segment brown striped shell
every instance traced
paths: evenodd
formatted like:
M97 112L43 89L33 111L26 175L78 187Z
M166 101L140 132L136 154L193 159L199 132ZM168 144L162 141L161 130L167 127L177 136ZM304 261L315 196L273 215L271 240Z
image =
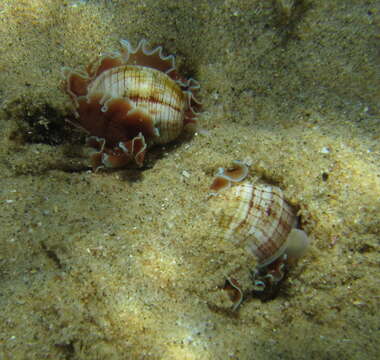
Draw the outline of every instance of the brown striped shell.
M146 41L142 39L135 50L127 40L121 40L122 51L104 55L96 62L88 67L86 72L81 72L64 69L65 79L65 89L72 99L75 108L76 124L87 132L89 136L87 144L95 150L91 157L94 169L104 166L109 167L121 167L132 161L142 167L147 147L157 144L165 144L177 139L186 125L195 122L200 105L193 95L199 88L199 84L193 79L185 80L177 73L173 56L163 56L161 46L151 51L146 49Z
M253 184L247 181L241 182L248 173L246 166L240 162L235 162L235 169L230 170L220 169L211 187L212 192L211 196L212 208L220 227L223 231L226 239L245 249L257 258L260 267L270 264L284 253L293 241L306 241L306 234L302 231L295 228L297 221L296 212L286 201L282 190L278 187L264 184Z

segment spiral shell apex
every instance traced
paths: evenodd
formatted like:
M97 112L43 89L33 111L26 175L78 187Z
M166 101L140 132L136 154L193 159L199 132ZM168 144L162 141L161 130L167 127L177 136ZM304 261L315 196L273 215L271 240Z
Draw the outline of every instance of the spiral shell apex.
M187 125L195 122L200 109L200 104L196 99L194 94L199 90L199 83L191 78L186 80L179 75L176 69L173 55L164 56L160 46L150 51L146 49L146 40L141 40L135 50L127 40L121 40L121 51L103 55L95 62L88 66L85 72L73 71L64 67L65 89L73 101L76 119L74 123L88 134L87 145L94 149L91 159L93 168L97 170L101 167L122 167L131 162L135 162L139 166L143 165L147 148L157 144L166 144L176 139Z
M290 249L298 248L296 244L300 244L300 250L307 241L307 236L302 230L296 229L297 221L296 211L286 201L280 188L264 184L253 184L247 181L243 181L248 173L248 168L243 163L236 161L232 169L220 169L211 186L211 198L213 210L217 217L219 226L223 229L226 239L233 242L242 247L257 258L260 268L270 264Z

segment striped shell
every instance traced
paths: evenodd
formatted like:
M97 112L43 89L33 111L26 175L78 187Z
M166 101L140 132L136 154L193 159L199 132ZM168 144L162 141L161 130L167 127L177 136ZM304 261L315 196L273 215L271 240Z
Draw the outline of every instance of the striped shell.
M154 128L151 138L152 143L163 144L167 143L177 138L183 129L184 115L187 105L187 100L179 85L164 73L155 69L140 66L126 65L110 69L97 77L89 86L87 96L91 98L97 94L103 95L99 102L104 112L106 112L108 107L109 102L116 98L124 98L130 103L131 108L130 112L136 113L136 108L143 113L141 117L144 115L151 117Z
M121 167L132 161L142 167L147 147L157 144L165 144L174 140L179 136L187 124L194 123L200 105L196 100L193 93L199 89L199 84L193 79L185 80L177 73L173 56L163 56L161 46L151 51L147 50L145 40L140 41L136 49L133 49L128 41L121 40L122 51L104 55L96 62L88 67L86 72L81 72L64 69L65 79L65 89L72 99L75 107L76 125L87 132L89 136L87 144L95 150L92 156L93 167L97 169L102 166L111 167Z
M212 191L210 195L211 206L219 225L224 234L225 239L234 242L237 246L242 247L257 258L259 267L265 267L273 262L285 253L295 259L302 255L309 242L305 232L296 228L297 218L295 210L286 202L283 192L280 188L264 184L253 184L245 180L248 174L248 167L240 161L235 161L233 167L228 169L220 168L211 186Z
M234 242L238 246L244 247L248 252L257 257L260 266L264 266L272 262L283 253L287 245L287 241L289 233L296 223L296 216L293 210L285 200L281 189L277 187L266 185L254 185L248 182L238 184L233 184L228 188L222 191L219 195L212 198L214 211L218 218L219 226L224 230L226 239Z

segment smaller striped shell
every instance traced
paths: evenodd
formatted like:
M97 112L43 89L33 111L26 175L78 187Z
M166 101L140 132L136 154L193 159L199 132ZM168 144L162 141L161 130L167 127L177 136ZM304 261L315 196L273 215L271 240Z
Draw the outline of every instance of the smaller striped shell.
M240 162L235 162L235 169L230 170L220 169L211 187L211 205L220 227L223 231L226 240L233 241L236 245L244 248L258 259L259 266L264 267L271 263L283 254L293 240L305 242L306 234L302 231L295 228L297 221L296 211L286 201L282 190L277 187L264 184L253 184L247 181L241 182L248 172L247 167Z

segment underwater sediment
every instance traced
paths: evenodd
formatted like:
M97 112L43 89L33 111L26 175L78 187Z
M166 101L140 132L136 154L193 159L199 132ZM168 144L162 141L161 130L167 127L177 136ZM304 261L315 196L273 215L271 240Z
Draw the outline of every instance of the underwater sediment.
M218 359L283 358L376 359L378 354L379 202L379 124L378 57L380 10L378 2L283 1L103 1L13 0L0 4L0 117L1 121L0 154L1 180L0 253L0 355L6 359ZM179 70L184 77L197 79L201 86L202 114L198 117L196 133L148 150L143 167L91 172L85 147L85 135L71 126L72 104L62 89L62 67L83 68L101 54L116 51L122 38L137 44L144 37L153 47L162 45L166 56L173 53ZM274 297L262 299L249 292L236 310L232 293L236 282L249 289L255 259L219 236L207 196L215 173L238 159L249 165L250 178L280 188L290 206L294 207L311 242L307 251L289 271Z

